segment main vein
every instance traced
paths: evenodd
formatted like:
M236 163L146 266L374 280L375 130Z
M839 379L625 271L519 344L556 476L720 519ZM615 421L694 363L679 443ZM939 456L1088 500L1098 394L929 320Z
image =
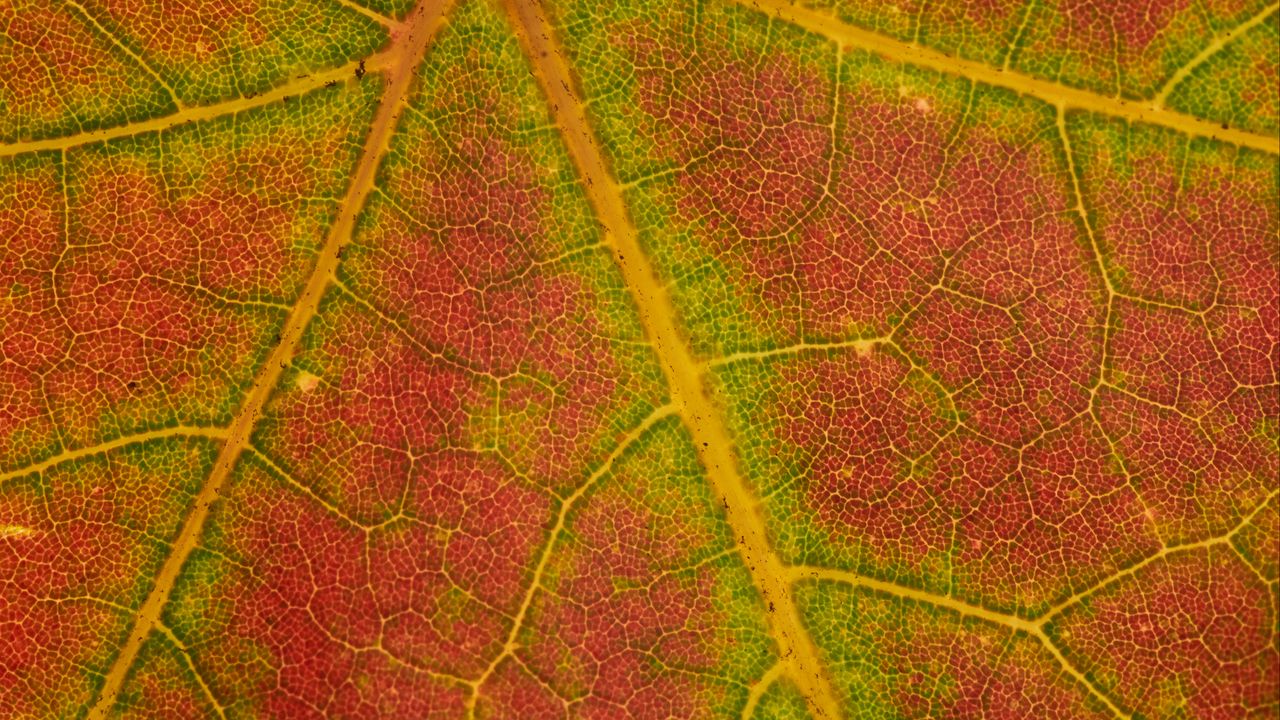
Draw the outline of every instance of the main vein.
M739 474L727 427L702 385L700 369L676 324L673 308L638 241L638 234L630 219L619 184L609 170L585 117L583 105L572 91L573 81L553 32L537 4L528 0L505 0L535 75L551 101L554 117L584 182L586 194L605 228L607 242L615 254L670 389L674 405L690 433L714 490L722 499L729 523L739 541L739 553L769 608L766 618L770 634L777 644L786 674L797 684L817 718L840 718L837 696L819 659L816 647L803 628L784 566L769 544L757 500Z
M845 23L833 16L782 0L734 0L771 13L782 19L844 46L865 49L891 60L926 68L951 75L959 75L980 83L1012 90L1069 109L1078 109L1121 118L1131 122L1146 123L1171 128L1189 135L1207 137L1275 154L1280 154L1280 138L1229 127L1166 108L1162 100L1148 101L1103 96L1090 91L953 56L915 43L903 41Z
M447 0L423 0L410 14L404 27L385 54L386 84L351 182L342 201L341 208L305 286L283 327L280 341L261 368L228 431L228 435L211 472L194 501L193 506L138 613L134 626L106 675L101 691L88 717L95 719L105 718L113 704L145 638L158 623L184 562L195 548L212 505L249 442L252 430L281 374L294 355L304 331L315 314L326 284L337 264L339 248L349 238L357 215L374 183L377 166L399 119L401 104L408 91L413 72L423 56L431 36L442 23Z

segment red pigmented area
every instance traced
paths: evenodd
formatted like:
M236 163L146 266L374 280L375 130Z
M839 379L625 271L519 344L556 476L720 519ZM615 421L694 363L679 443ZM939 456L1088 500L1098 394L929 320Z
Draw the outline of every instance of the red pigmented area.
M882 140L888 128L898 127L903 113L922 114L906 97L895 108L875 105L855 115L847 131L852 159L840 183L843 204L865 222L889 253L912 265L915 278L909 294L928 293L921 303L911 306L900 332L902 349L933 371L953 393L957 410L974 432L1016 447L1070 420L1088 406L1087 388L1099 372L1104 301L1101 279L1069 211L1060 175L1064 170L1046 141L1019 148L975 130L957 159L947 162L941 129L926 118L910 119L907 131ZM891 153L898 144L907 153L902 163ZM852 105L866 108L865 102L853 97Z
M485 241L515 242L507 227L491 226L436 234L413 229L393 216L380 214L376 251L358 251L350 270L359 289L373 278L387 286L390 299L374 301L399 317L410 336L426 347L492 381L501 398L498 441L506 455L531 475L561 489L582 471L600 439L605 415L626 400L625 382L633 371L615 359L615 347L598 312L607 299L577 274L609 269L588 255L582 265L536 265L522 259L519 271L485 278L488 268L469 270L460 262L463 255L473 258L483 253L465 236L492 231ZM387 262L375 270L373 257ZM483 261L465 260L472 267Z
M1276 623L1275 610L1268 597L1268 587L1224 544L1170 554L1145 566L1096 594L1082 606L1070 609L1053 622L1051 632L1085 668L1127 708L1153 718L1184 714L1201 718L1235 718L1264 712L1280 693L1280 657L1272 640Z
M1139 297L1198 310L1218 304L1227 306L1246 305L1258 310L1267 302L1274 304L1275 251L1259 239L1276 232L1280 211L1263 199L1267 186L1275 183L1258 168L1231 167L1228 154L1201 147L1183 147L1179 153L1149 149L1140 145L1126 177L1102 172L1089 179L1095 190L1094 204L1103 222L1100 229L1108 257L1119 272L1125 290ZM1118 168L1118 159L1104 153L1098 168ZM1181 173L1181 154L1188 155L1186 173Z
M709 717L735 707L730 680L763 648L731 615L738 601L727 583L746 583L746 576L733 577L740 569L716 559L729 538L700 490L685 491L686 483L700 482L687 465L671 467L666 452L688 453L683 434L653 430L640 449L584 497L569 518L517 642L513 660L568 705L571 716L585 718ZM539 699L534 708L550 704L550 696L534 692L523 674L510 669L491 678L497 703L518 692ZM491 695L486 683L481 696ZM751 602L750 612L762 612Z
M565 708L562 700L538 678L533 675L519 661L509 660L501 663L485 686L485 690L477 705L476 716L485 720L520 717L529 720L560 720L565 717Z
M373 53L385 42L388 33L342 4L311 0L284 3L258 0L227 2L187 3L180 0L85 0L84 6L105 29L147 62L180 101L191 104L215 102L238 96L250 96L302 74Z
M868 711L912 720L938 717L1039 718L1072 719L1113 717L1089 699L1086 691L1055 662L1047 649L1031 637L947 610L859 588L832 583L801 583L796 590L803 614L825 656L837 666L836 683L845 683L846 703L856 699Z
M261 35L260 22L263 4L255 0L206 6L197 6L171 0L95 0L91 5L97 5L112 19L125 25L144 39L147 52L166 59L180 59L185 62L210 62L220 50L224 52L225 39L232 30L240 30L242 26L251 33L256 25Z
M976 602L1038 611L1159 550L1160 540L1150 513L1110 454L1110 449L1098 426L1086 417L1048 434L1021 453L1019 467L999 484L985 490L972 489L979 498L972 513L958 517L956 529L955 583L960 595Z
M689 576L654 577L644 550L628 543L612 553L605 548L588 548L576 558L577 569L560 581L558 596L542 595L533 611L531 645L518 656L537 674L546 678L564 699L579 703L574 713L581 718L607 718L621 715L639 718L690 717L705 715L724 688L691 676L664 671L664 665L716 673L718 663L707 652L721 623L713 595L713 570L702 569ZM636 534L636 518L614 517L623 536ZM614 590L615 583L629 585L626 577L641 578L647 585Z
M1140 0L1117 6L1095 0L1059 0L1057 10L1065 15L1073 38L1088 46L1116 46L1120 64L1126 66L1145 58L1148 46L1168 27L1175 16L1185 11L1190 4L1189 0Z
M784 370L782 385L807 389L788 398L778 414L795 418L782 429L780 441L793 447L818 450L806 464L813 468L805 504L814 509L820 525L830 533L829 541L842 546L856 545L862 537L875 538L869 549L877 565L884 566L900 562L909 567L918 567L929 553L946 552L951 518L948 510L938 505L932 485L912 472L914 461L928 453L949 429L938 399L925 379L914 373L903 359L886 353L874 353L865 360L822 359Z
M329 211L319 199L344 161L349 122L333 122L317 133L279 130L280 113L289 113L289 106L273 106L258 114L243 114L214 126L191 127L71 149L60 155L25 155L6 165L6 198L0 210L0 227L8 241L0 252L4 301L0 302L0 327L4 332L0 381L10 386L15 401L0 410L1 466L38 459L58 450L82 447L121 435L166 425L228 423L237 391L246 385L288 300L292 299ZM314 121L333 117L335 100L351 111L363 96L318 94L296 104ZM270 141L255 132L274 126Z
M1176 138L1166 132L1072 117L1067 120L1077 139L1086 204L1098 208L1096 234L1120 295L1114 300L1104 386L1095 398L1095 413L1147 503L1166 541L1193 541L1226 531L1263 499L1280 469L1274 430L1280 411L1276 387L1280 370L1280 257L1274 239L1280 227L1280 209L1267 199L1276 193L1274 160L1235 149Z
M1274 437L1275 418L1280 417L1280 397L1271 389L1241 389L1199 420L1103 387L1096 402L1097 418L1114 444L1117 455L1132 476L1165 542L1192 542L1224 533L1265 498L1280 467Z
M592 278L617 272L601 253L574 245L592 235L570 224L563 205L576 202L569 189L557 186L560 171L548 169L548 162L570 163L568 158L542 157L559 148L531 147L509 138L507 124L519 123L519 115L485 91L464 103L490 103L433 128L413 115L385 170L385 181L340 271L355 292L395 319L415 342L495 382L498 396L497 443L502 454L526 474L567 493L615 438L607 418L639 401L636 357L621 357L617 339L634 332L610 283ZM450 89L424 99L435 112L465 101ZM466 88L482 70L468 67L458 80Z
M688 55L656 38L653 25L640 24L617 30L619 39L635 60L640 107L651 117L665 122L652 124L663 163L686 169L678 174L677 206L687 218L702 221L724 252L743 242L785 235L823 194L831 149L829 82L781 52L749 61L728 59L724 55L710 52Z
M1213 37L1242 22L1261 5L1234 0L1212 3L1194 3L1189 0L1143 0L1121 4L1083 0L1054 0L1034 4L1017 47L1013 52L1012 63L1016 69L1104 95L1146 100L1156 95L1179 67L1186 66Z
M295 150L297 140L284 133L267 138L235 138L239 147L214 153L190 133L179 133L161 140L166 150L179 156L168 163L151 147L135 155L123 153L85 153L71 169L71 197L72 227L76 245L109 247L119 257L130 258L140 272L230 299L255 299L286 301L296 294L310 249L324 236L322 226L304 224L312 209L307 197L319 193L327 181L324 164L314 163L308 153ZM321 155L341 154L343 134L330 132L307 142Z
M1175 308L1155 306L1126 299L1116 299L1114 307L1117 327L1112 331L1109 342L1111 369L1107 379L1117 386L1155 404L1173 408L1192 417L1200 417L1222 402L1242 384L1234 375L1234 369L1225 359L1202 316ZM1239 368L1247 373L1249 368Z
M6 110L0 120L0 141L9 142L60 136L146 117L175 109L162 86L139 72L137 66L94 27L78 8L39 0L17 0L0 8L0 106Z
M1143 153L1134 161L1130 179L1121 181L1101 172L1090 177L1101 219L1099 232L1122 289L1136 302L1119 305L1115 368L1120 383L1147 398L1198 416L1238 386L1275 386L1280 375L1280 281L1280 257L1274 239L1280 230L1280 208L1264 199L1275 192L1274 168L1251 156L1233 164L1228 153L1210 148L1190 147L1183 170L1172 155ZM1104 150L1099 170L1114 169L1118 162ZM1151 307L1140 300L1174 307Z
M157 567L192 498L192 486L210 466L211 448L199 440L146 443L54 466L50 470L0 483L0 578L0 649L0 706L22 715L56 717L77 715L89 704L96 689L88 672L104 673Z
M55 305L51 274L62 245L58 192L59 172L52 156L37 155L20 161L0 162L0 261L0 353L0 396L7 398L0 406L0 468L20 467L35 458L50 453L60 446L60 437L45 395L43 378L72 340L69 332Z
M452 604L443 599L452 587L438 550L432 555L432 543L413 542L413 536L436 531L410 518L372 530L352 526L255 461L247 461L222 504L214 512L211 548L219 555L202 555L189 584L179 587L177 602L169 610L176 633L195 648L195 659L208 669L211 691L227 703L265 717L457 717L463 696L461 690L433 673L460 653L476 652L487 643L482 633L487 626L491 645L502 630L496 613L456 589ZM444 626L444 640L430 654L410 654L395 640L397 624L413 610L394 607L402 594L416 592L416 603ZM448 634L451 621L465 625L469 633Z
M785 460L807 469L804 498L824 539L808 561L874 569L877 574L916 583L981 604L1029 615L1160 549L1153 518L1112 456L1105 435L1087 415L1045 434L1020 452L985 440L949 420L949 400L930 382L892 352L876 351L867 356L844 354L795 361L781 369L780 388L806 388L798 393L784 391L777 415L791 418L778 437L782 450Z
M422 353L397 331L339 294L330 296L308 340L310 346L297 361L302 369L285 378L286 384L267 409L264 426L258 430L259 443L274 459L357 522L371 525L396 514L405 504L416 461L427 453L452 448L470 448L476 441L470 431L491 422L485 405L494 392L491 380Z

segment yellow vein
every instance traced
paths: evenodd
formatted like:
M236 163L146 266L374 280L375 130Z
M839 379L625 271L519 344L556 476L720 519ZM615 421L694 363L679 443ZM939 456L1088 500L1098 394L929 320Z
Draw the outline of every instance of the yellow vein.
M867 338L857 338L844 340L801 342L779 347L745 351L738 351L708 359L703 362L704 368L714 368L749 360L762 360L775 357L812 352L828 352L843 349L852 349L860 356L867 355L878 345L885 344L896 345L889 335Z
M1230 544L1231 539L1244 528L1280 493L1280 489L1276 489L1260 502L1232 528L1226 532L1197 541L1167 546L1157 552L1130 566L1112 573L1096 581L1091 585L1054 605L1039 615L1035 620L1038 624L1044 624L1087 597L1125 577L1130 576L1147 566L1169 555L1201 549L1221 544Z
M1037 0L1028 1L1019 25L1016 30L1010 43L1005 50L1001 65L1002 70L1007 71L1011 66L1013 58L1016 53L1031 19L1037 9Z
M178 110L183 110L186 106L178 96L168 82L141 57L100 24L98 20L83 6L73 0L63 0L64 4L80 14L98 33L102 37L128 56L140 68L165 89Z
M1038 639L1042 645L1056 660L1062 669L1073 677L1098 701L1107 707L1115 717L1127 719L1131 716L1124 712L1098 687L1081 671L1067 659L1044 631L1041 623L994 611L950 597L943 597L930 592L868 577L844 570L803 566L795 566L787 569L792 580L817 579L838 582L877 591L937 607L942 607L966 616L973 617L1022 632Z
M1280 7L1280 3L1273 3L1255 15L1226 33L1217 37L1190 60L1176 71L1154 96L1153 103L1156 108L1163 108L1169 96L1177 86L1201 65L1220 51L1228 44L1240 36L1269 19Z
M506 0L507 7L535 75L549 99L556 122L583 181L583 187L605 231L669 387L675 405L689 431L713 489L725 506L726 518L740 542L738 548L755 585L772 611L766 614L767 627L780 652L788 676L795 682L818 720L841 717L836 694L794 605L781 561L771 548L756 497L739 475L727 427L702 384L701 371L675 321L674 309L641 247L623 199L621 187L611 173L585 117L584 103L574 94L572 74L550 26L537 3L526 0Z
M555 546L564 530L569 513L574 509L581 498L607 473L612 469L614 463L636 442L661 420L675 413L675 408L670 404L656 409L626 435L578 488L567 498L562 501L555 522L542 549L531 580L517 612L502 651L493 659L472 686L467 709L468 717L474 717L476 703L481 689L503 659L514 655L517 648L517 637L523 625L551 558Z
M243 452L251 454L255 459L263 464L270 472L275 474L285 484L292 488L298 493L306 496L311 500L322 507L329 513L343 522L355 528L367 533L370 527L349 516L346 512L318 494L314 489L304 484L282 468L263 451L257 447L250 441L245 447Z
M226 439L229 435L229 429L220 427L173 426L121 436L90 446L65 451L31 464L0 473L0 482L42 471L66 462L100 454L116 449L156 439L176 437L201 437L213 439Z
M1081 176L1075 162L1074 151L1066 125L1066 110L1059 104L1055 119L1056 130L1072 185L1074 205L1071 209L1077 214L1085 231L1099 274L1102 278L1107 295L1106 312L1104 320L1104 334L1096 380L1090 385L1089 415L1099 431L1107 441L1112 456L1124 469L1125 463L1121 458L1110 435L1106 431L1099 417L1095 414L1100 389L1108 384L1105 379L1108 354L1117 298L1124 297L1118 290L1109 272L1103 250L1085 204ZM1163 546L1164 542L1154 516L1141 491L1134 482L1133 475L1126 469L1124 473L1131 489L1141 506L1152 533Z
M212 705L219 719L225 720L226 716L225 709L216 697L196 665L188 647L165 623L157 623L155 629L169 640L178 651L191 674L195 679L207 701Z
M796 565L785 568L792 583L804 580L824 580L835 581L876 590L938 607L943 607L967 616L979 618L992 623L1033 634L1039 629L1038 623L1012 614L993 610L949 596L945 596L925 590L867 576L847 570L804 565Z
M750 687L747 701L740 716L742 720L751 720L758 705L763 696L782 674L786 666L780 662L776 662Z
M372 74L386 70L394 62L394 48L361 61L355 61L293 79L272 89L255 95L202 106L188 106L175 113L108 128L94 130L53 138L0 144L0 157L47 150L64 150L82 145L159 131L190 123L214 119L279 102L285 98L305 94L333 83L353 81L362 61L366 71Z
M915 43L905 42L845 23L831 15L796 5L784 0L734 0L769 12L786 21L845 46L864 49L893 61L915 65L1038 98L1054 105L1118 117L1131 122L1152 124L1174 129L1189 135L1206 137L1275 154L1280 154L1280 137L1263 135L1234 128L1224 128L1218 123L1171 110L1148 101L1129 100L1117 97L1108 97L1053 81L1034 77L949 55Z
M787 567L786 571L791 582L814 579L834 581L875 590L950 610L1027 633L1038 638L1066 670L1079 680L1120 717L1127 717L1100 690L1096 688L1066 658L1043 629L1059 614L1099 591L1159 560L1174 555L1224 544L1230 546L1232 538L1248 526L1265 507L1280 494L1277 488L1241 518L1235 526L1223 533L1197 541L1166 547L1134 564L1104 577L1049 608L1033 618L1026 618L1012 613L997 611L950 596L863 575L847 570L800 565Z
M339 4L372 20L390 29L395 29L400 27L401 23L392 18L378 12L361 4L355 0L337 0Z
M281 331L281 339L262 367L230 427L229 436L161 568L124 645L110 667L89 717L98 720L107 716L149 630L158 623L183 564L197 544L211 506L241 455L249 444L251 432L285 366L291 361L306 327L317 312L320 297L337 264L340 246L350 235L358 213L375 180L376 169L394 131L415 70L426 51L429 40L444 21L444 7L448 0L425 0L410 14L405 28L387 54L387 81L351 183L342 201L341 208L298 301Z

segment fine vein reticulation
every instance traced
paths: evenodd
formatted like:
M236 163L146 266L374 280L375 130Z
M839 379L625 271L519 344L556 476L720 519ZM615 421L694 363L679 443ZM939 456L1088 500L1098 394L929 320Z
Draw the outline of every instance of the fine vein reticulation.
M1280 174L1277 3L1149 3L1138 11L1070 0L959 2L841 0L304 0L211 8L83 0L54 6L17 2L0 10L0 211L0 533L0 637L0 717L571 718L1254 717L1280 709Z
M433 34L443 22L446 0L428 0L415 8L386 56L387 75L384 88L356 168L337 217L298 300L280 333L280 338L253 383L228 432L217 459L154 582L118 655L106 674L97 700L88 717L105 719L115 703L122 684L151 628L159 625L159 619L173 589L176 578L198 542L210 508L248 444L256 421L319 306L320 299L337 263L342 244L348 240L357 215L373 185L375 172L400 116L401 104Z
M584 108L571 89L572 78L562 60L564 53L555 43L553 32L534 3L509 2L510 11L519 22L521 36L535 62L537 75L552 103L565 140L587 184L588 193L610 240L673 395L673 400L694 441L715 493L724 500L726 513L754 582L769 606L770 634L778 645L790 679L797 684L819 717L840 718L837 700L793 602L780 559L769 546L767 532L759 516L752 493L738 475L730 436L704 388L699 368L675 324L673 308L641 248L616 180L609 173L596 141L587 126Z

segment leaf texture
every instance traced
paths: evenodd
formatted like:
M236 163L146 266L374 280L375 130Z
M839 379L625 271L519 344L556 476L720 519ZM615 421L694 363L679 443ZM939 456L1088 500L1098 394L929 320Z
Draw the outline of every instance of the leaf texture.
M1280 713L1280 170L1277 5L1251 0L915 2L736 0L263 0L235 3L154 0L0 1L0 718L1254 718Z

